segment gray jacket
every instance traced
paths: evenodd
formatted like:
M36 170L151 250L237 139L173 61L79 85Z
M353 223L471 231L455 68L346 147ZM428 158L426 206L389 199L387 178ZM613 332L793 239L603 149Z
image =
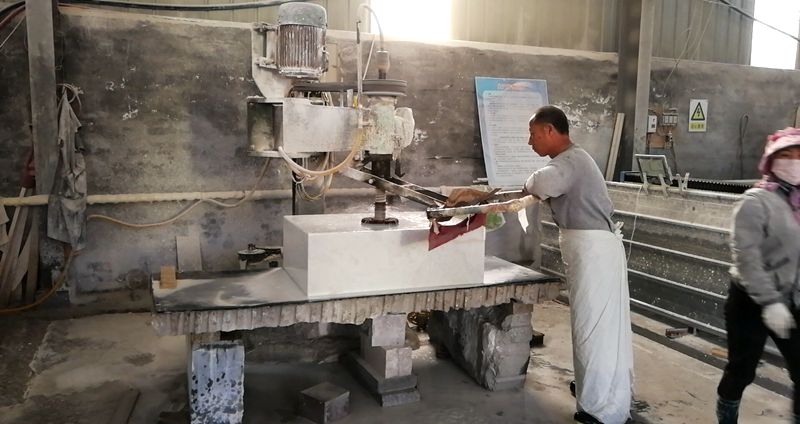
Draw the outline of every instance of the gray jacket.
M746 191L734 210L734 225L731 245L734 265L731 269L731 275L746 291L755 302L763 306L780 301L800 308L800 224L794 219L790 206L782 192L771 192L757 187Z

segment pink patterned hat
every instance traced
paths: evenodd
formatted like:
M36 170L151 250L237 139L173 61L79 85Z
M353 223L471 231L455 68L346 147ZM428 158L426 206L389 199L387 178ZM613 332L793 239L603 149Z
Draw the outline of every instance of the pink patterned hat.
M767 137L767 143L765 147L764 153L760 161L758 168L762 175L766 175L770 174L771 168L771 158L774 153L786 148L796 146L800 146L800 128L787 127L783 130L780 130L773 134Z

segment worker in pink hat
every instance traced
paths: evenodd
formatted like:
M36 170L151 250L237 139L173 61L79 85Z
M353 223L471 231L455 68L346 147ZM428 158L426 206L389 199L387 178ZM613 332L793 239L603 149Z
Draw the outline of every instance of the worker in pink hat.
M729 360L718 388L717 415L719 424L737 423L742 392L753 380L767 337L771 337L785 359L793 382L796 386L800 373L800 333L797 326L800 315L800 128L787 128L769 136L759 168L763 178L755 187L747 190L735 208L732 241L733 262L731 283L725 307L725 312ZM794 423L800 423L800 402L796 387L794 391Z

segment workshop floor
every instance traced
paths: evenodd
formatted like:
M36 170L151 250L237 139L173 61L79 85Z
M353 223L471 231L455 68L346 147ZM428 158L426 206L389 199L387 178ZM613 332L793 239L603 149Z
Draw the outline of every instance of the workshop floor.
M160 411L180 410L184 406L185 339L181 337L156 337L148 325L149 314L133 313L94 316L69 320L48 321L43 319L4 318L0 334L0 372L4 384L0 385L0 423L105 423L132 387L140 392L130 423L156 423ZM572 379L568 308L555 302L535 306L535 328L546 334L545 347L534 349L525 390L489 393L478 386L449 361L436 359L432 348L424 343L414 354L414 371L418 376L422 401L417 404L383 409L337 364L249 364L246 368L245 423L308 423L293 414L292 407L298 391L323 381L329 381L351 390L352 413L340 424L411 423L569 423L575 406L566 385ZM715 388L721 372L717 369L640 336L634 336L637 375L635 423L714 423ZM788 422L789 399L752 385L746 392L741 421L754 424Z

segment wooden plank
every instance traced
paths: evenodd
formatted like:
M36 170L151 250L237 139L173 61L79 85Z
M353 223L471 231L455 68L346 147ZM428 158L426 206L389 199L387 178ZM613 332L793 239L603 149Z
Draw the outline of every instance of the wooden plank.
M455 297L454 308L457 309L464 309L465 290L461 289L457 289L456 292Z
M515 284L514 286L513 284L514 292L514 299L515 299L521 302L524 302L524 296L525 284Z
M195 233L188 236L176 236L176 244L177 268L179 272L198 271L202 271L203 270L201 250L199 236Z
M25 14L27 33L28 58L31 106L31 124L36 174L36 194L49 194L53 187L59 157L58 134L58 115L55 92L57 93L55 62L53 7L54 1L25 0Z
M369 309L368 316L369 318L373 318L382 315L384 311L386 300L389 296L380 296L375 298L371 298L369 305Z
M435 306L435 292L428 292L426 295L426 301L425 310L429 311L434 310Z
M447 311L455 307L455 296L456 290L447 290L444 294L443 311Z
M9 270L9 274L10 278L6 282L11 284L12 291L16 291L19 287L29 268L31 244L32 240L29 234L19 254L19 256L15 264L13 269Z
M440 291L435 292L435 302L433 310L443 311L444 309L444 299L445 291Z
M343 312L344 308L343 302L340 300L335 300L333 303L333 313L332 318L330 322L342 323Z
M271 306L266 308L265 314L264 325L266 327L279 327L280 323L281 307L279 306Z
M334 301L323 301L322 304L322 315L321 322L334 322Z
M625 114L623 113L617 113L609 153L605 175L605 179L608 181L613 181L614 173L619 153L620 140L621 140Z
M216 332L221 330L222 311L209 311L208 316L209 314L208 325L208 332Z
M207 311L200 311L194 313L195 317L195 323L194 327L193 332L200 333L208 331L208 325L209 315Z
M355 299L345 299L342 303L342 323L347 323L349 324L356 323L355 320L357 303L356 303Z
M501 304L506 303L509 301L509 297L507 295L508 286L506 285L501 285L497 287L496 293L495 304L497 305Z
M8 275L12 275L16 260L17 261L29 210L29 207L16 207L9 230L9 242L7 243L5 252L0 259L0 306L4 306L8 304L8 300L12 290ZM22 188L18 197L24 197L27 192L27 188Z
M415 293L414 296L415 297L414 304L412 311L407 312L420 312L425 310L426 305L427 297L426 293L422 292L420 293Z
M36 290L38 286L39 247L39 221L40 213L34 211L29 237L32 241L28 266L28 271L25 286L25 303L29 304L35 301Z
M310 322L322 322L323 302L315 302L310 304Z
M486 297L484 301L483 306L491 306L495 304L495 301L497 288L493 286L491 286L487 288L486 293Z
M243 309L236 310L236 327L234 330L242 329L243 330L248 330L253 328L252 323L252 310L248 308L249 309Z
M473 305L474 308L478 308L484 306L486 303L487 292L487 288L485 287L475 288L475 297Z
M176 270L174 266L161 266L160 271L160 276L159 285L161 289L172 289L177 288Z
M410 312L414 312L414 301L417 297L413 294L404 294L403 297L402 304L403 306L398 312L405 314Z
M362 324L369 316L370 308L370 298L357 298L355 303L356 303L354 323L358 324Z
M236 329L238 323L236 322L237 314L237 310L233 309L234 310L226 310L222 311L221 321L220 328L221 331L232 331Z
M296 307L295 305L287 304L285 305L279 306L280 310L280 321L279 325L282 327L289 326L296 323L295 317Z
M308 303L304 303L296 305L295 318L295 322L300 323L305 323L312 322L310 319L310 307Z

